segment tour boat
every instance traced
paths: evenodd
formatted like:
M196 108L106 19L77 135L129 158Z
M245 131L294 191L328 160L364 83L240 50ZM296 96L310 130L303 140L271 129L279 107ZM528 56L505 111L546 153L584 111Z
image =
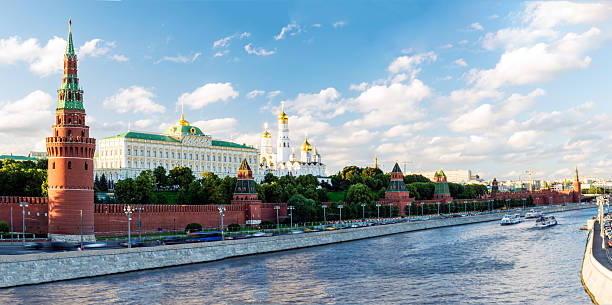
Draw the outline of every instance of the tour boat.
M516 214L512 215L506 215L501 219L500 224L501 225L511 225L519 223L522 221L520 217L520 214Z
M540 216L536 221L536 222L535 226L538 228L543 228L552 226L557 225L557 221L554 216Z
M530 210L530 211L525 214L525 219L535 218L539 218L539 217L543 216L543 215L541 211L536 211L533 209Z

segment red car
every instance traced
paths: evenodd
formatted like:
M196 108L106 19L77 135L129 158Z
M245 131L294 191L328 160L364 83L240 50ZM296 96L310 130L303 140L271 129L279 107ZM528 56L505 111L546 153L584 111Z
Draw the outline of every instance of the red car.
M608 244L611 249L612 247L612 240L608 240Z

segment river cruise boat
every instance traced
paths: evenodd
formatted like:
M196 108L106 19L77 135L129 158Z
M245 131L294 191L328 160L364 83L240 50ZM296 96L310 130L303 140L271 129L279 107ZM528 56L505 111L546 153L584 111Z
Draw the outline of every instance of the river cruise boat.
M520 214L515 214L511 215L506 215L501 219L500 224L501 225L511 225L520 223L522 220L520 216Z
M533 209L530 210L530 211L525 214L525 219L538 218L543 216L543 213L541 211L537 211Z
M538 228L543 228L552 226L557 225L557 221L554 216L540 216L536 221L536 222L535 226Z

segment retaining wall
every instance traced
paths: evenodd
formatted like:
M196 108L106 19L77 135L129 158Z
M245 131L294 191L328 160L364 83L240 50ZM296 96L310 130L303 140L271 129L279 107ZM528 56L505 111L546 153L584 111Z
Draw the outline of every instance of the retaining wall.
M389 225L292 235L285 235L272 237L193 244L174 245L146 248L120 249L78 252L48 253L32 254L17 256L0 256L0 287L6 287L96 276L148 269L214 261L232 257L264 253L316 246L426 229L499 220L504 214L494 214L393 224ZM586 208L592 206L574 206L552 207L545 211L554 212Z
M593 224L594 221L589 221L588 225L590 230L589 238L586 246L582 265L581 276L582 282L586 290L596 304L612 304L612 271L603 266L593 255L593 241L594 237ZM601 247L601 245L596 245L597 247Z

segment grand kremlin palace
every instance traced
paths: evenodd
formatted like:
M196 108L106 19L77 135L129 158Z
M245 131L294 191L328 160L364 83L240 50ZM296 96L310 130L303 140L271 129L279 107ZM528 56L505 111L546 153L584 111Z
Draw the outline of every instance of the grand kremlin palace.
M220 177L235 176L244 157L251 164L257 164L258 158L258 150L253 147L226 141L216 140L202 132L198 127L191 126L181 114L181 119L173 126L169 127L166 133L162 134L130 131L124 133L99 140L96 155L94 159L95 167L94 171L97 176L105 175L109 181L114 182L127 178L134 178L139 175L141 171L148 169L152 170L159 166L163 167L168 171L178 166L190 167L197 178L205 171L214 173ZM264 179L256 165L253 169L253 174L256 180Z

